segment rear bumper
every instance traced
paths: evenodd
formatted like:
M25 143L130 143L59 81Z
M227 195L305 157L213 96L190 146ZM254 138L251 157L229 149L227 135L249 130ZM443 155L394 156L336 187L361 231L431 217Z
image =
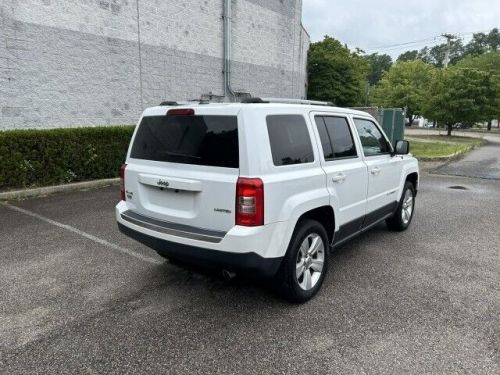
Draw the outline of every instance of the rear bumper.
M275 275L282 261L282 257L274 258L265 258L253 252L241 253L235 253L220 251L199 247L174 242L151 236L135 230L118 222L119 230L126 235L143 244L155 250L165 256L185 262L210 267L225 269L235 272L239 272L266 277L271 277Z
M287 222L277 222L255 227L248 227L235 225L226 232L214 232L182 225L164 222L149 221L145 223L142 216L141 221L130 220L130 210L136 211L134 205L122 200L115 208L116 219L119 224L145 235L169 242L190 247L212 250L218 252L240 254L254 253L263 258L282 258L286 253L291 234L288 227Z

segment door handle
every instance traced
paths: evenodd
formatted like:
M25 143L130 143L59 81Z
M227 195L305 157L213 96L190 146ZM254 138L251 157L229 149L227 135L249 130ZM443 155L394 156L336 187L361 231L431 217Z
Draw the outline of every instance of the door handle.
M336 183L340 183L344 182L347 176L343 173L338 173L338 174L332 177L332 182Z
M380 173L381 169L379 167L375 167L371 169L371 174L376 175L378 175Z

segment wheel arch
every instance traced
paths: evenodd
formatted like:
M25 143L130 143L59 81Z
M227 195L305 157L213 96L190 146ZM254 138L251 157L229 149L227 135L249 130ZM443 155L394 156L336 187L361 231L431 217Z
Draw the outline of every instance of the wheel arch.
M402 172L400 178L399 189L397 198L398 202L401 198L404 188L405 183L408 181L412 182L414 186L416 191L418 190L419 180L420 175L417 161L414 159L403 165Z
M333 243L333 239L335 231L335 213L333 207L329 205L319 207L315 208L303 213L298 219L295 225L294 232L303 220L309 219L317 221L322 224L326 231L328 236L329 244Z
M406 177L405 182L408 181L412 183L415 189L415 193L416 193L418 189L419 177L418 172L410 172Z

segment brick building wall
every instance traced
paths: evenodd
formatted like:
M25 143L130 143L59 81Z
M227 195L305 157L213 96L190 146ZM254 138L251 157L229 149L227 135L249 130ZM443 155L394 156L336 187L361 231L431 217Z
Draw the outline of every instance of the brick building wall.
M144 107L156 105L163 100L182 100L198 98L206 93L223 94L223 0L0 0L0 129L35 127L51 127L134 123ZM309 38L301 25L302 0L232 0L232 85L234 89L249 92L255 96L304 97L306 90L306 64Z

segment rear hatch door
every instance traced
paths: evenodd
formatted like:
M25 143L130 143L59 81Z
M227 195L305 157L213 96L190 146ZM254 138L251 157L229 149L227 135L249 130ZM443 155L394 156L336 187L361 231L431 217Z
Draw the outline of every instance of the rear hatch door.
M236 110L215 111L209 108L193 111L170 110L166 116L164 107L160 113L143 117L134 137L125 174L125 186L129 207L135 213L158 220L203 229L227 232L235 223L235 193L239 170L238 121Z

